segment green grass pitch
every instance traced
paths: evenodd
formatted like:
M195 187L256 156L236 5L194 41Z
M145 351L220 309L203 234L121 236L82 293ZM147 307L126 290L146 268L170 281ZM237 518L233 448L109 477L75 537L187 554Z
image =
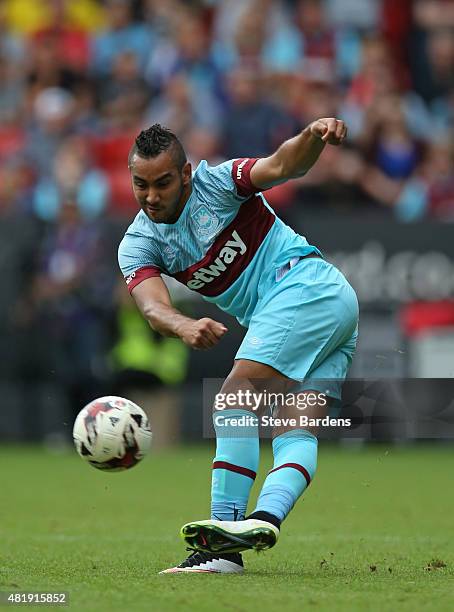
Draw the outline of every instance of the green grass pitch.
M263 608L282 611L323 610L453 610L454 604L454 455L450 446L402 446L382 445L361 449L321 446L317 477L284 525L278 546L263 554L245 553L246 574L241 576L201 575L158 575L158 571L183 559L186 553L178 535L181 524L192 519L208 518L211 447L182 447L177 450L155 453L128 473L105 474L90 467L70 451L57 455L35 448L3 447L0 451L0 590L69 591L69 609L85 611L137 610L152 611L250 611ZM262 470L253 492L254 499L271 459L269 451L262 452Z

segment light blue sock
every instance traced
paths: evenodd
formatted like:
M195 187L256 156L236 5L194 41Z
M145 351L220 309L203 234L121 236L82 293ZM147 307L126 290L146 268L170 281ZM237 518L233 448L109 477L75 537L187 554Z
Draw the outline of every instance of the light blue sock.
M244 519L251 488L255 479L259 461L258 419L252 412L241 409L230 409L216 412L213 416L217 439L216 453L213 463L211 499L211 518L221 520L240 520ZM232 419L241 419L235 424Z
M281 521L285 519L297 500L310 483L315 473L317 464L317 449L318 445L317 438L306 430L298 429L281 434L273 440L274 465L265 480L254 511L263 511L273 514Z

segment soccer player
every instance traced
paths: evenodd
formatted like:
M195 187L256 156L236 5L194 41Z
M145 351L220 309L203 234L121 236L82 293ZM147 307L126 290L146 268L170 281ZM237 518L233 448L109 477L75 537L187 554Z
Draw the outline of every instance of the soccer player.
M355 349L357 333L358 305L355 293L342 274L323 258L319 250L281 221L267 203L262 191L308 172L326 145L341 145L348 131L343 121L333 118L320 118L283 144L269 157L236 159L211 167L203 160L193 172L177 136L157 124L139 134L130 150L129 163L134 194L140 209L119 246L119 264L137 306L152 328L166 336L177 336L192 349L208 349L218 344L228 329L222 324L209 318L193 320L174 309L161 274L173 277L238 319L247 331L220 394L238 393L238 404L215 413L216 453L213 464L210 520L194 521L182 526L181 535L193 552L179 565L163 572L242 573L243 565L241 550L263 550L276 544L282 523L315 474L317 458L317 427L285 425L284 418L299 418L301 412L291 401L278 408L283 424L274 428L272 446L275 465L266 478L253 513L245 517L249 494L260 462L257 421L250 405L239 399L247 393L288 388L318 398L303 411L307 418L324 416L331 402L340 400L340 391Z

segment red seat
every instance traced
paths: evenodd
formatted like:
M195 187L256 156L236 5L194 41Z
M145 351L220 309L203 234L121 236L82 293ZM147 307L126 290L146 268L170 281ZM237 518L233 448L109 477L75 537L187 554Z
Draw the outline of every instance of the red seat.
M92 140L92 151L96 165L108 171L123 167L127 169L127 162L129 151L136 135L135 131L133 134L124 134L108 135L103 137L99 137Z
M123 167L122 169L111 170L107 172L111 193L109 207L109 212L115 215L131 218L138 212L138 206L133 195L129 172L127 168Z
M111 194L109 208L110 213L123 217L131 218L137 213L138 209L137 204L133 195L129 171L127 163L129 151L134 140L137 134L137 129L133 132L109 134L101 137L93 138L90 144L91 151L95 165L106 172L110 184Z
M25 144L25 136L24 132L21 128L14 126L5 126L0 129L0 160L3 161L19 153Z
M454 300L447 299L433 302L413 302L404 306L401 311L401 323L406 334L411 337L422 334L435 328L454 327Z

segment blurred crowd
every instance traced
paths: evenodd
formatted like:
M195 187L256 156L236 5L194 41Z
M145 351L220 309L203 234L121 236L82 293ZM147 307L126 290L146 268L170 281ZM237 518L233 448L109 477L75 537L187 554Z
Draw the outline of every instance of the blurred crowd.
M448 222L454 220L454 0L41 0L2 0L0 6L0 270L7 290L0 301L0 359L13 372L50 372L92 395L88 381L103 379L106 353L119 369L138 368L127 361L140 354L149 365L144 342L132 350L120 350L118 338L139 330L118 282L115 249L123 229L136 212L127 166L127 153L138 131L158 121L178 133L194 166L203 158L213 164L232 157L268 155L284 140L316 118L338 116L349 125L349 140L343 148L329 147L307 177L270 190L269 201L284 217L299 205L328 213L333 209L361 214L378 213L406 221L433 219ZM173 359L173 349L156 345Z
M3 0L0 6L0 201L45 221L55 221L64 203L72 201L84 219L93 220L103 215L128 218L135 212L126 165L127 150L139 129L158 121L179 134L194 165L204 158L213 163L226 158L268 155L280 142L317 117L337 115L347 121L350 129L348 145L340 150L329 148L321 162L304 181L279 188L269 195L276 208L295 206L298 201L359 209L365 206L390 206L398 218L407 221L430 217L451 221L454 215L453 133L454 127L454 0L155 0L42 0Z

